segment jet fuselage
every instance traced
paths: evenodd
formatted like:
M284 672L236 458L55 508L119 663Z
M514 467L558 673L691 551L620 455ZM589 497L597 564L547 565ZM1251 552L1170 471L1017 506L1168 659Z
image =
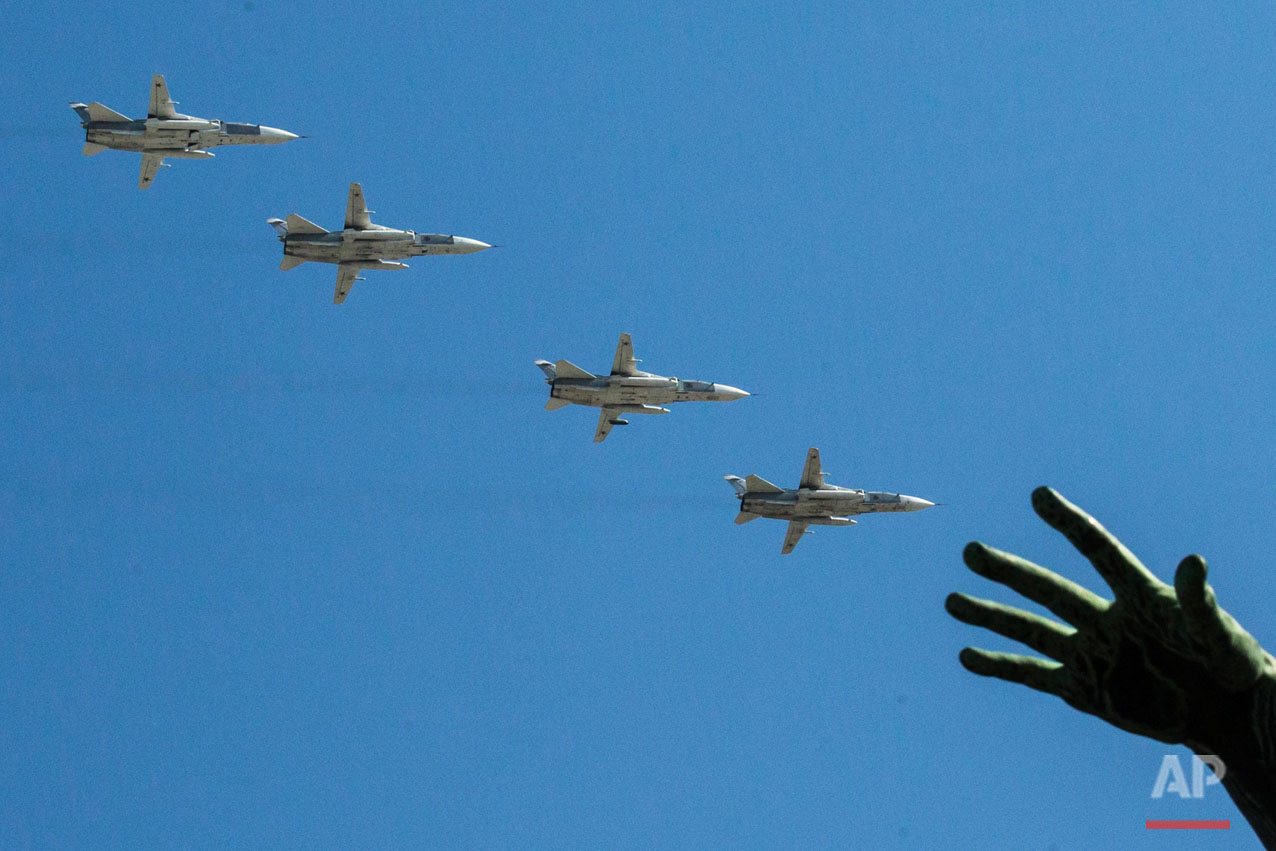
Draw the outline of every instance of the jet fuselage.
M638 370L630 335L622 332L619 338L610 373L606 375L593 374L565 360L554 363L540 359L534 362L543 372L550 387L550 398L545 406L547 410L557 410L572 404L600 408L594 441L603 442L614 426L629 424L621 415L631 413L649 415L669 414L666 404L695 401L714 402L731 401L749 396L748 392L727 385L701 381L684 381L674 377L666 377Z
M934 505L930 501L900 494L828 486L818 489L789 489L780 493L750 492L741 495L740 511L764 517L782 519L800 519L815 525L850 525L849 523L837 522L838 518L870 513L887 513L917 511Z
M284 253L311 262L340 263L373 261L432 255L470 254L488 248L488 244L467 238L440 234L419 234L412 231L378 227L371 229L350 229L319 234L290 233L280 238L284 243Z
M798 489L785 489L755 475L742 478L730 474L723 478L734 488L741 508L734 522L739 526L761 517L787 520L789 525L780 554L790 554L812 525L825 526L849 526L857 523L852 516L873 513L899 513L919 511L934 506L929 500L891 492L876 492L831 485L827 483L818 448L810 447Z
M173 119L155 118L141 119L125 122L83 121L87 143L121 151L163 153L164 157L181 158L206 158L213 155L204 149L226 145L275 144L298 138L294 133L264 126L204 119L187 116Z
M749 396L747 392L727 385L652 375L637 376L601 376L590 379L570 378L556 378L551 385L551 397L575 404L594 407L616 407L632 413L665 413L665 409L641 410L642 406L659 406L670 403L693 401L729 401Z

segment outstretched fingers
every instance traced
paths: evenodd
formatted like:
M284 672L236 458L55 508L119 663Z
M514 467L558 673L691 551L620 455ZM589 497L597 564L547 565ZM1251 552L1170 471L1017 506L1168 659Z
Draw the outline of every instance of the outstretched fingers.
M1050 488L1040 486L1032 493L1032 503L1035 511L1044 521L1068 538L1075 548L1087 557L1119 599L1139 600L1166 587L1126 547L1094 519Z
M945 607L952 616L967 624L988 629L1003 636L1022 643L1039 653L1061 662L1067 662L1071 639L1075 632L1041 616L990 601L975 598L959 593L952 593L946 598Z
M1263 672L1267 656L1260 644L1225 611L1218 606L1214 592L1207 580L1208 567L1204 559L1196 554L1181 560L1175 575L1175 589L1188 631L1217 682L1231 692L1241 691L1252 685Z
M1021 684L1063 698L1068 690L1068 675L1063 665L1025 656L993 652L967 647L960 652L959 660L966 669L976 674Z
M1046 569L1012 554L993 549L978 542L970 542L963 552L963 559L972 572L1005 585L1028 599L1045 607L1059 617L1076 627L1082 627L1095 623L1107 608L1109 604L1096 594Z

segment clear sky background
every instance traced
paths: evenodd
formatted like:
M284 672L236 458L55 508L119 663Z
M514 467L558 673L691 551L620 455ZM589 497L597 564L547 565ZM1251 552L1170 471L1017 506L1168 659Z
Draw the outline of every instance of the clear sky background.
M1023 554L1106 593L1090 566L1030 511L1030 489L1049 483L1100 518L1165 579L1189 551L1207 556L1221 601L1269 648L1276 648L1274 236L1276 15L1268 4L1111 4L731 3L292 4L260 0L181 5L19 4L5 12L0 164L5 201L0 323L0 807L4 848L825 847L1016 849L1258 847L1239 814L1217 787L1199 801L1149 800L1167 746L1122 733L1047 696L966 673L955 658L962 645L1011 646L946 616L949 591L1016 599L963 569L960 549L973 538ZM136 154L84 156L73 99L144 115L150 74L164 72L181 111L271 125L311 137L278 147L222 149L211 162L176 161L140 193ZM332 266L277 270L282 251L265 219L293 212L338 228L350 180L361 181L377 222L502 244L477 256L415 259L407 272L371 273L335 308ZM538 356L605 372L623 330L651 371L736 385L761 395L726 405L683 405L591 443L595 413L575 407L548 414ZM737 505L722 475L754 473L792 487L813 444L837 484L912 493L945 506L818 532L782 558L783 523L731 524ZM1233 818L1228 834L1149 833L1145 818Z

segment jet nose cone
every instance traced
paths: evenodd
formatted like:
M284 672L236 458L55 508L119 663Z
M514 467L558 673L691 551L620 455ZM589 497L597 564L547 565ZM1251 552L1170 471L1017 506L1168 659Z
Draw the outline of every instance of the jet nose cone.
M260 126L261 138L268 144L275 144L290 141L299 138L299 136L284 130L264 126Z
M908 496L903 496L902 500L905 506L905 510L910 511L919 511L933 506L936 504L924 499Z
M734 400L750 396L750 393L741 389L722 384L714 384L714 393L721 396L726 400Z
M477 240L460 237L453 237L453 243L458 253L473 253L487 249L493 246Z

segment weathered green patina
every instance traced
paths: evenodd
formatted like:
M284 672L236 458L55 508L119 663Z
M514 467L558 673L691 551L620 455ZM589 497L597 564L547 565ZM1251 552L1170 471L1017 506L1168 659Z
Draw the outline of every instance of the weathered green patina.
M1037 515L1062 534L1089 560L1113 592L1114 600L1107 600L1049 570L974 541L964 549L964 562L976 574L1003 584L1055 614L1070 627L1022 610L958 593L949 594L945 607L955 618L1020 642L1049 659L964 648L958 658L973 673L1019 683L1059 697L1075 708L1098 717L1126 731L1222 757L1227 768L1222 783L1266 847L1276 849L1276 660L1216 602L1204 559L1191 554L1178 565L1173 587L1161 581L1099 523L1049 488L1036 489L1031 500Z

